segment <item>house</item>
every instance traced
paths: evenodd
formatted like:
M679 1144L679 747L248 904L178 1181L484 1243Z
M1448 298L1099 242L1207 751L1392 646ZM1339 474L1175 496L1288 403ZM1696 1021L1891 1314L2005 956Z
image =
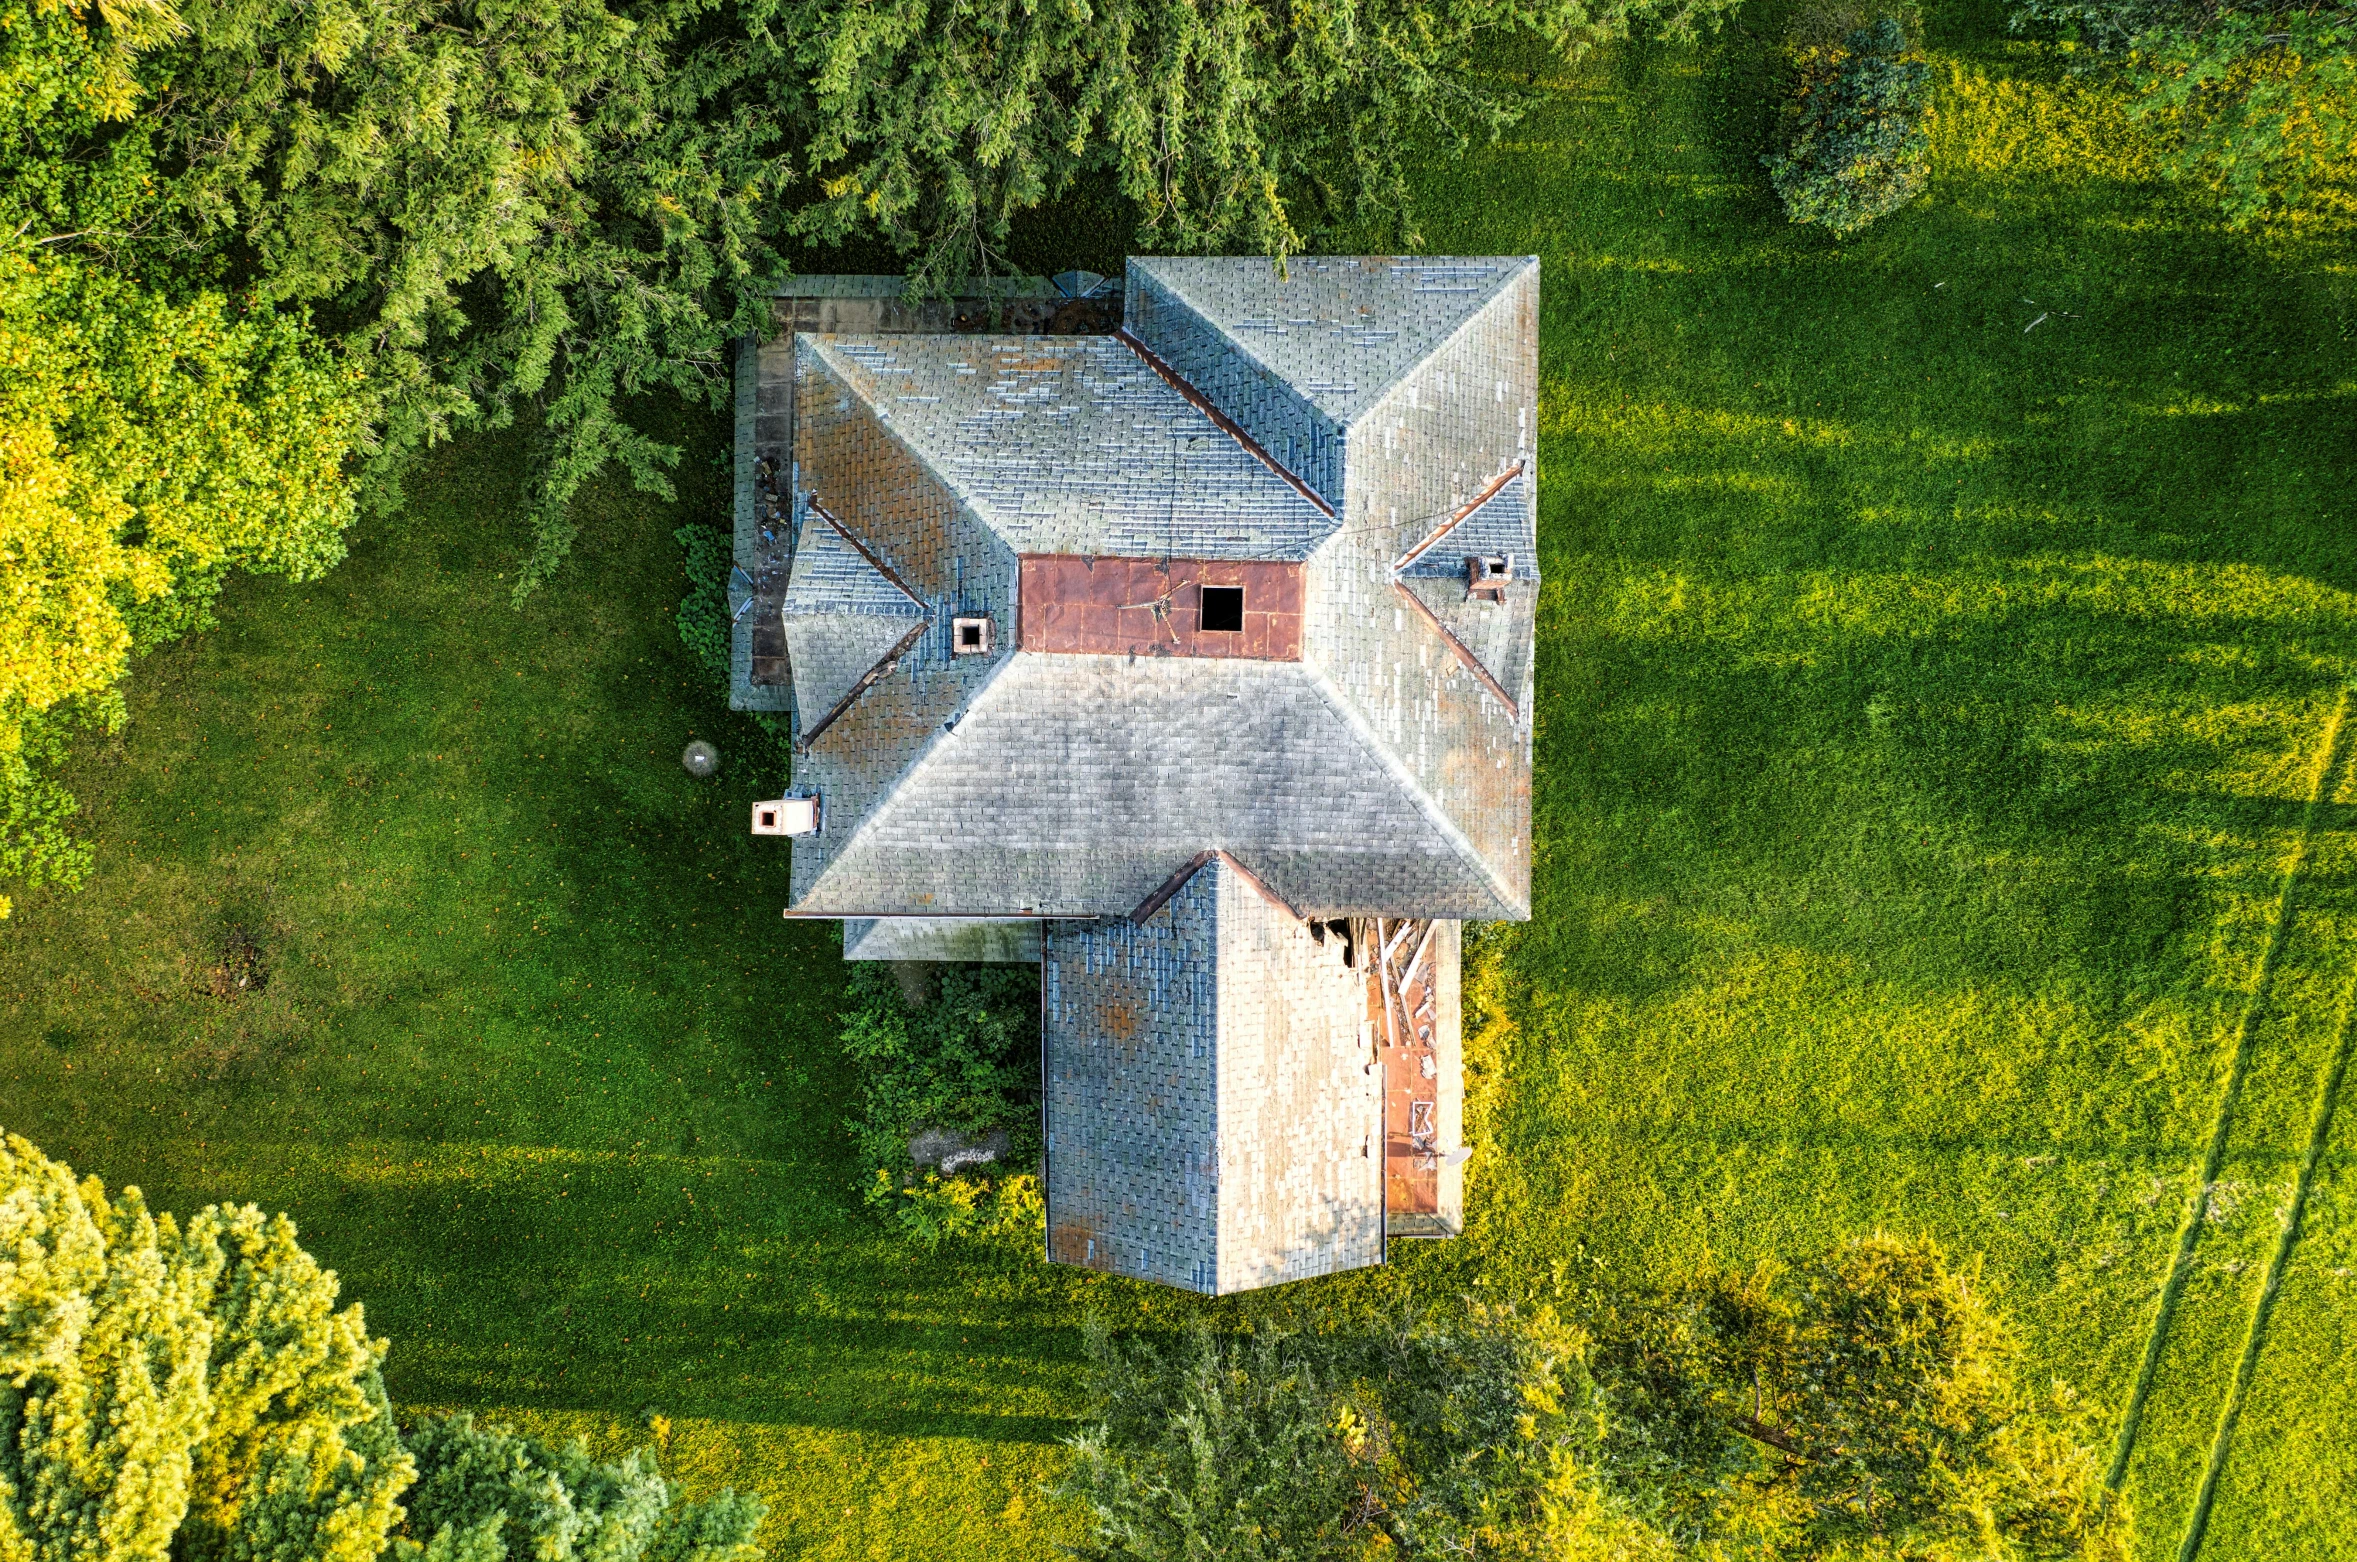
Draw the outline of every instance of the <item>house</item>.
M1538 264L1534 258L1131 259L1118 296L1064 303L1048 291L911 308L895 280L804 279L740 374L740 703L791 711L797 751L791 814L790 916L843 919L847 957L1038 960L1041 967L1049 1257L1216 1294L1381 1262L1390 1236L1454 1234L1462 1222L1460 924L1529 915Z

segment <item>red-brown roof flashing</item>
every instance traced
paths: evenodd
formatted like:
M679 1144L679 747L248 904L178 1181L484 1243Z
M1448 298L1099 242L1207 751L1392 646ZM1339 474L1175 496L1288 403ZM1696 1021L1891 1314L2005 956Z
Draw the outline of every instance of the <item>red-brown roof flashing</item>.
M1136 559L1030 554L1020 557L1018 649L1029 652L1172 656L1298 661L1302 654L1302 566L1296 563L1185 559ZM1241 629L1218 630L1202 628L1203 587L1242 590Z

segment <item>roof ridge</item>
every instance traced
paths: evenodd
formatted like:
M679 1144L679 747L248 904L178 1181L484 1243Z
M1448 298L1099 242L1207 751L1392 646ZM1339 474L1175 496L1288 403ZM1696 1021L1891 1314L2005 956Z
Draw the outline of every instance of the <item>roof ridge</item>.
M1224 848L1209 848L1189 859L1167 880L1130 913L1128 920L1142 927L1185 887L1199 871L1216 860L1231 870L1269 904L1299 921L1307 920L1299 910L1275 891L1256 873Z
M824 506L814 493L806 497L807 506L896 589L922 612L930 617L932 611L925 601L899 574L886 564L843 522Z
M1535 267L1537 256L1387 256L1380 259L1401 264L1429 264L1449 260L1511 261L1518 264L1499 266L1501 274L1484 297L1427 351L1386 382L1357 416L1347 419L1327 415L1345 438L1408 378L1455 342L1513 282ZM1148 270L1164 288L1169 289L1205 324L1211 327L1227 345L1306 400L1309 395L1272 361L1187 296L1172 278ZM1193 259L1209 257L1173 256L1167 257L1131 257L1132 263L1162 259ZM1364 257L1303 257L1304 260L1359 259Z
M1505 708L1510 718L1518 722L1521 715L1518 705L1480 659L1406 582L1395 575L1392 583L1395 589L1441 637L1454 656Z
M813 495L805 499L809 509L919 611L916 622L813 724L806 728L795 741L796 750L807 753L810 744L849 710L864 693L892 671L933 622L934 615L922 598ZM898 614L876 616L897 618Z
M1395 578L1424 553L1441 541L1447 534L1485 507L1525 470L1527 462L1518 458L1502 472L1492 479L1468 502L1445 519L1440 526L1391 565L1389 569Z
M1446 842L1465 861L1471 865L1507 915L1497 920L1527 920L1530 908L1514 894L1483 855L1355 709L1347 697L1317 664L1305 660L1298 664L1312 688L1339 717L1347 728L1376 759L1377 763Z
M1015 651L1002 658L996 658L981 683L943 724L933 727L926 741L891 778L876 788L875 799L847 837L832 853L798 900L805 902L817 895L827 878L860 844L899 793L901 787L918 768L926 764L955 733L955 726L972 716L983 699L1003 681L1009 669L1026 659L1027 653Z
M1341 425L1346 435L1374 413L1413 375L1449 349L1478 322L1516 280L1535 267L1534 257L1513 257L1524 263L1510 268L1501 267L1502 275L1479 304L1468 312L1424 354L1405 369L1369 401L1367 407L1355 418Z
M1337 517L1337 509L1297 474L1280 462L1212 400L1124 325L1115 330L1114 337L1132 350L1152 370L1215 425L1329 518Z
M874 422L929 476L939 483L987 533L999 540L1011 553L1021 551L991 520L984 507L962 483L944 471L914 441L904 436L891 417L860 391L828 342L831 337L856 338L864 333L797 332L798 336L810 336L830 371L840 379L846 389L868 401L868 410ZM919 337L936 333L905 333Z
M930 617L919 619L883 657L879 658L827 712L797 739L795 746L799 752L807 753L811 744L854 705L865 692L884 677L888 676L930 625Z

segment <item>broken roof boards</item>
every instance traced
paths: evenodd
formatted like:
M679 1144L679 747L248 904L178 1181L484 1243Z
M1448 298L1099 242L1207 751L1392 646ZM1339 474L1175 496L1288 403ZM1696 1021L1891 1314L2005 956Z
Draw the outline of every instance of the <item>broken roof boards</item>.
M1381 1240L1383 1106L1357 1016L1327 1039L1356 1060L1264 1123L1240 1092L1263 1033L1323 1036L1324 989L1283 975L1301 949L1339 958L1309 933L1311 919L1522 919L1529 908L1531 676L1535 605L1537 263L1531 258L1152 258L1131 260L1113 335L804 331L792 346L790 566L779 613L796 704L797 790L822 798L820 831L793 841L790 914L854 919L1039 918L1049 986L1127 969L1154 997L1116 1038L1104 1003L1050 1016L1048 1070L1094 1083L1049 1087L1051 1216L1113 1254L1102 1266L1204 1289L1229 1289L1374 1261ZM1193 998L1147 970L1178 895L1216 932L1237 884L1285 936L1212 937ZM1194 1081L1218 1130L1136 1120L1118 1075L1077 1062L1100 1054ZM1316 1232L1242 1214L1264 1195L1326 1212Z

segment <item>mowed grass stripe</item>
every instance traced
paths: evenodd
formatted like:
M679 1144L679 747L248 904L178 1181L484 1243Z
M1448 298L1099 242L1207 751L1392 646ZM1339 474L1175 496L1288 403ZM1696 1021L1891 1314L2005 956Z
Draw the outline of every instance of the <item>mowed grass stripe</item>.
M2317 1109L2309 1148L2303 1159L2291 1206L2254 1307L2230 1395L2222 1410L2209 1461L2179 1549L2180 1562L2193 1562L2200 1554L2221 1477L2232 1450L2235 1434L2266 1340L2272 1310L2302 1231L2307 1205L2330 1132L2338 1095L2347 1071L2353 1035L2352 1013L2344 1008L2339 1041L2318 1094ZM2357 1002L2357 986L2352 987L2352 1000Z
M2265 1333L2204 1528L2198 1562L2273 1562L2280 1557L2357 1560L2357 1526L2349 1522L2346 1494L2357 1490L2357 1403L2347 1389L2357 1378L2357 1191L2357 1108L2336 1100L2325 1148L2310 1181L2298 1233L2267 1314ZM2357 1088L2357 1080L2344 1075L2341 1089Z
M2253 1308L2229 1395L2222 1409L2206 1469L2188 1519L2178 1553L2181 1562L2195 1562L2202 1549L2222 1476L2231 1456L2238 1427L2266 1343L2272 1315L2295 1250L2303 1234L2307 1208L2326 1149L2357 1032L2357 977L2352 977L2343 999L2336 1043L2318 1090L2307 1148L2303 1156L2290 1205ZM2349 694L2345 690L2334 720L2345 733ZM2342 764L2328 773L2338 778L2346 769L2345 753ZM2321 799L2332 795L2329 779Z
M2351 695L2344 687L2320 737L2309 796L2282 875L2276 910L2250 995L2239 1016L2233 1058L2205 1151L2198 1180L2185 1207L2172 1257L2127 1407L2123 1414L2106 1483L2116 1492L2124 1486L2163 1352L2192 1268L2211 1187L2218 1181L2232 1131L2237 1100L2250 1067L2254 1043L2293 925L2299 876L2306 863L2317 824L2343 760Z

